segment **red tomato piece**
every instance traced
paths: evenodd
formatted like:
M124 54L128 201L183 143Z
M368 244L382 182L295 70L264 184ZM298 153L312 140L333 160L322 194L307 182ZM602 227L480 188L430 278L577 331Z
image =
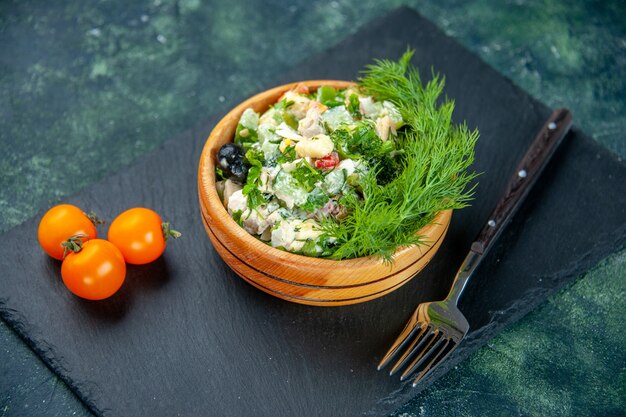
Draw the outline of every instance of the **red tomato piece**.
M332 152L331 154L324 157L315 161L315 168L328 170L332 170L333 168L339 164L339 158L337 153L336 152Z

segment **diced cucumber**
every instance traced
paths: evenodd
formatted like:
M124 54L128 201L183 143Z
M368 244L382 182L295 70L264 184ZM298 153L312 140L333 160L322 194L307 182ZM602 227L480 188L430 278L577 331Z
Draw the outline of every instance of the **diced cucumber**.
M303 204L307 201L308 193L295 178L281 170L277 175L273 185L276 197L280 199L284 203L287 208L291 209L295 205L299 206Z
M348 111L342 106L334 107L324 112L321 116L321 121L325 124L333 131L340 127L342 125L348 125L354 123L354 120Z
M243 113L239 121L239 124L246 128L256 130L258 125L259 119L259 114L252 109L248 107Z
M346 171L343 169L335 169L328 173L325 178L322 186L327 193L332 196L339 193L343 187L346 181Z

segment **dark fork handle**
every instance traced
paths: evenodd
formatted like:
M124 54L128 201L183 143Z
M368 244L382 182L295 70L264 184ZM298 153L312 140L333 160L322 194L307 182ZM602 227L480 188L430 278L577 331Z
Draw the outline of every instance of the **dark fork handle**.
M500 234L504 226L512 217L536 181L570 128L572 123L571 113L566 109L558 109L553 112L540 131L521 160L508 184L505 192L492 213L487 222L472 245L472 250L480 255L486 253Z
M572 118L570 112L566 109L558 109L553 112L539 132L515 170L503 195L485 225L472 245L470 250L458 272L446 300L456 305L467 283L482 260L484 255L491 247L522 202L559 145L562 141L572 125Z

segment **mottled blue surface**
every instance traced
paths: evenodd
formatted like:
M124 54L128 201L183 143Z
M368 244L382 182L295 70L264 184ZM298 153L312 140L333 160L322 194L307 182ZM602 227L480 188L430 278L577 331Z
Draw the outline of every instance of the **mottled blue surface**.
M623 1L498 1L380 2L371 0L278 2L174 0L85 2L72 0L49 2L25 1L0 1L0 231L8 230L46 207L123 167L170 137L234 103L235 99L256 91L279 72L332 45L372 19L402 4L409 4L530 93L552 107L565 106L572 109L577 125L620 156L626 157L626 5ZM621 415L626 414L626 341L622 328L626 306L626 251L611 257L494 340L398 412L396 416L504 415L542 416ZM0 416L30 414L89 415L88 411L3 322L0 326ZM11 387L4 381L22 381Z

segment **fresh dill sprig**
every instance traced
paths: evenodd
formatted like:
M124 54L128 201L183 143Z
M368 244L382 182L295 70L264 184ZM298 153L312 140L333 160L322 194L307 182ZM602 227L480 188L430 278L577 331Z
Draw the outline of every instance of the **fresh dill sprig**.
M399 247L423 244L423 237L415 233L430 222L440 210L465 208L472 198L475 186L468 189L468 185L477 175L466 171L474 159L474 148L479 132L469 130L465 124L455 125L451 120L455 102L447 99L438 102L444 86L444 79L435 73L426 86L422 83L418 70L409 63L414 52L408 50L398 62L379 60L365 68L359 84L364 93L374 96L378 100L388 100L397 106L406 124L398 133L398 148L404 150L401 160L402 171L388 183L381 185L377 182L377 169L370 169L361 180L362 198L355 195L345 195L343 202L348 210L348 216L340 222L324 221L323 227L329 235L336 239L336 249L330 258L345 259L373 255L381 256L386 262L392 262L394 253Z

